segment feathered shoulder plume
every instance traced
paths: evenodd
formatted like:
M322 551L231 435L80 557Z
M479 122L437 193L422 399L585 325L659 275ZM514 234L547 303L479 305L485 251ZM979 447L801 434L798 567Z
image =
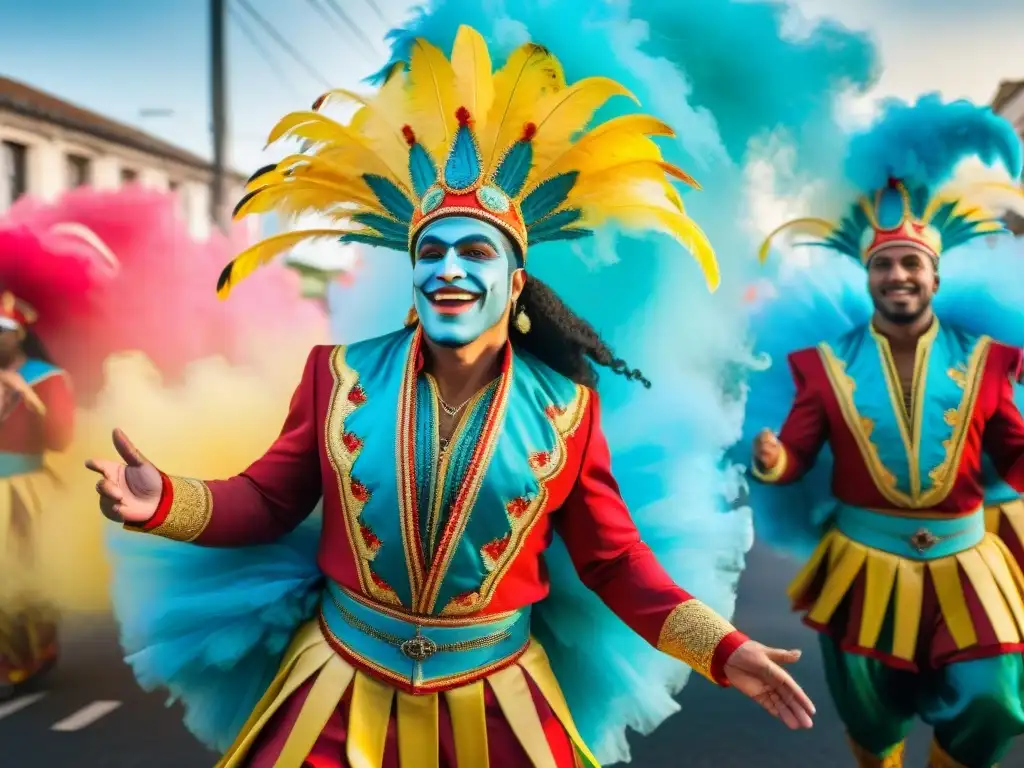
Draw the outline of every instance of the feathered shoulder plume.
M862 193L837 225L820 218L803 218L785 224L769 235L759 254L766 260L772 240L783 231L813 238L803 244L824 246L866 264L875 253L894 245L914 245L937 261L942 253L979 236L1007 232L1002 217L1008 211L1024 213L1024 197L1019 182L1022 166L1022 145L1012 125L989 109L962 100L944 104L937 94L921 97L914 106L895 100L886 102L882 116L870 130L851 138L845 165L847 179ZM962 161L974 158L1001 172L1001 178L957 183L953 175Z
M286 115L271 132L268 144L288 137L305 141L309 149L256 172L235 211L237 217L274 211L289 217L312 212L336 224L336 228L288 232L271 237L242 253L224 269L217 286L221 298L253 270L306 239L329 238L412 251L418 231L437 218L455 215L477 217L501 229L517 244L524 263L529 245L585 237L606 222L669 234L689 249L698 261L712 291L720 281L715 254L702 230L687 215L675 182L698 187L685 171L665 161L653 137L673 137L673 129L653 117L631 113L588 129L596 111L614 96L636 99L620 83L598 76L567 84L560 62L545 48L532 42L519 46L495 72L486 42L476 30L464 25L457 31L450 59L422 37L402 41L407 61L394 61L381 72L379 90L372 97L335 89L318 99L311 110ZM340 124L319 111L336 100L358 107L349 124Z

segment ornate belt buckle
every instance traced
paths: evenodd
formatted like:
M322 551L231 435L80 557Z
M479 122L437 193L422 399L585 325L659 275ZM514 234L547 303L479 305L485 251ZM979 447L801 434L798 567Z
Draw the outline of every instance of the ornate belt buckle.
M418 627L416 636L405 641L400 645L399 649L401 653L411 660L417 662L422 662L428 659L438 651L438 646L434 641L421 635Z
M925 528L921 528L914 533L909 539L909 543L919 554L923 554L941 541L939 537L935 536L932 532Z

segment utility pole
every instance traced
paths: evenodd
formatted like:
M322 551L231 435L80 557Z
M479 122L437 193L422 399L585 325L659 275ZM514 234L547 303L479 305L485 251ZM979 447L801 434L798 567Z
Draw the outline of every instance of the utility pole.
M211 0L210 10L211 50L211 80L213 151L213 178L211 187L210 208L211 219L222 231L227 232L228 222L226 199L226 178L228 158L227 136L228 132L227 102L226 61L227 0Z

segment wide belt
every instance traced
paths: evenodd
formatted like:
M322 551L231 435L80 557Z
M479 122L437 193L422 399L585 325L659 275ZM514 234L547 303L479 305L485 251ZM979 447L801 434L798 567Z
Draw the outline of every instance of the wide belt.
M479 678L515 659L525 650L530 638L530 609L526 608L492 617L480 618L457 618L414 616L373 604L333 582L328 582L321 603L321 622L330 642L365 666L406 689L426 691L443 689Z
M0 478L6 478L33 473L43 468L43 455L6 452L0 452Z
M953 555L972 548L981 542L986 532L984 510L980 508L968 514L956 516L934 512L915 513L900 515L840 504L836 517L836 528L845 536L863 545L913 560L932 560Z

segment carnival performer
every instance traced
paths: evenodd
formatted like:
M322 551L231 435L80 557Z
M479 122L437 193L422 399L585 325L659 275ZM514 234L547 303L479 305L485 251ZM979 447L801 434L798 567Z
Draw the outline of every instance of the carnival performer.
M206 481L164 475L118 431L113 441L122 461L92 459L104 513L134 531L196 545L151 550L181 569L146 597L117 607L127 636L150 633L141 670L223 723L225 710L244 705L252 710L221 745L224 766L567 766L599 764L579 734L543 648L531 634L533 608L549 591L543 556L556 531L565 542L582 580L637 634L720 685L733 685L792 728L811 727L812 703L780 665L797 660L798 652L764 648L671 581L637 533L611 473L592 361L642 382L548 287L526 272L528 250L543 242L583 238L608 219L635 229L658 229L688 246L704 268L711 288L718 282L714 252L687 214L673 180L694 184L685 172L664 162L651 136L671 132L654 118L630 114L583 132L597 107L626 89L602 77L566 83L559 61L540 45L525 43L494 73L487 43L474 29L460 28L450 58L422 38L413 42L408 66L396 66L372 99L332 90L310 110L283 117L269 138L297 137L314 146L255 175L236 213L318 211L357 228L290 232L272 237L239 256L224 271L218 287L223 296L260 264L310 238L334 238L408 252L413 261L413 304L406 328L381 338L311 351L280 437L263 457L234 479ZM296 632L270 682L250 669L244 684L264 691L212 690L211 669L249 663L247 639L182 629L186 601L211 619L216 607L235 612L243 585L214 577L217 561L245 559L245 551L202 548L264 546L303 534L302 523L322 495L323 511L317 558L324 577L315 587L311 621L297 609L290 628ZM319 108L338 97L361 105L347 127L324 116ZM206 661L185 684L179 672L204 653ZM283 568L259 588L280 595Z
M43 340L71 333L74 326L88 311L90 295L103 275L110 252L77 238L73 248L66 248L68 234L51 229L39 236L24 227L0 227L0 698L37 679L58 660L57 614L35 570L40 518L48 513L56 478L46 464L46 455L65 450L73 437L75 402L69 375L51 358Z
M902 767L905 737L918 716L935 730L928 764L934 768L992 768L1024 729L1024 610L1022 566L1000 534L1024 483L1024 422L1013 399L1021 368L1021 348L1003 345L978 327L985 291L959 289L948 276L938 297L940 267L985 246L982 237L1005 232L1000 214L1020 207L1021 147L1011 126L986 108L927 96L914 105L892 104L875 127L851 140L846 166L849 181L863 192L837 226L818 218L800 219L776 230L761 249L764 259L775 236L787 229L813 239L804 242L847 255L865 271L872 314L862 313L848 276L830 284L832 293L803 301L782 289L777 306L757 323L760 347L778 357L796 337L819 343L788 355L796 398L778 436L765 428L753 439L753 476L764 485L752 493L758 536L790 550L804 551L808 538L817 538L811 556L790 587L790 598L819 636L829 687L860 766ZM783 401L782 372L751 384L750 430L772 425L771 403ZM963 169L979 158L990 166L985 180L963 180ZM839 270L811 266L819 288L828 286ZM1019 303L1002 322L1007 327L1020 320ZM814 467L823 449L831 461Z

